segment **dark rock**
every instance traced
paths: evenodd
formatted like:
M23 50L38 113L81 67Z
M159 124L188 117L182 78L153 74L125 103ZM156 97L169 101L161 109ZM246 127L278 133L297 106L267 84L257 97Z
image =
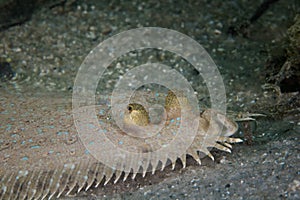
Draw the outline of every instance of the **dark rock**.
M285 39L280 46L276 47L272 53L272 58L267 62L266 67L266 74L267 82L276 85L280 87L280 91L283 93L295 92L300 91L300 31L300 14L295 19L295 24L290 27L287 32L288 38Z
M33 13L37 10L45 7L51 9L57 6L70 6L68 5L74 3L75 0L7 0L5 1L1 1L0 4L0 31L2 31L8 28L13 26L22 24L30 19Z
M12 79L12 78L14 75L15 74L12 69L10 63L6 62L0 62L0 80L3 81L9 80Z

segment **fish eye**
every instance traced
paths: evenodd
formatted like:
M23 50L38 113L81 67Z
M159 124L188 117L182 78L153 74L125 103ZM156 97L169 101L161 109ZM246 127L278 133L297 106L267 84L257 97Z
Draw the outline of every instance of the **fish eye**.
M127 108L129 112L130 110L130 113L133 109L131 105L130 104Z

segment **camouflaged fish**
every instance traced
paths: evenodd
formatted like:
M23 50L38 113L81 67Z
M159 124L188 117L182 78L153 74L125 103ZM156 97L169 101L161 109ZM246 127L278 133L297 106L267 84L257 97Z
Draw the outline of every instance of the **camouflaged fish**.
M0 157L1 161L0 174L1 183L0 188L0 199L48 199L55 198L84 190L88 190L91 186L96 187L101 184L107 184L111 179L115 183L123 176L124 182L130 174L134 178L137 173L142 173L144 177L147 171L154 173L158 169L163 170L169 160L174 170L176 160L180 159L184 168L186 164L186 154L190 155L201 165L199 151L213 159L215 159L208 149L214 147L223 151L229 152L232 147L230 143L242 142L240 138L230 138L238 129L237 124L219 112L209 109L203 111L199 117L199 127L191 144L183 155L166 154L144 160L120 160L121 170L107 166L95 158L87 148L88 144L84 145L76 130L72 113L71 98L55 96L55 98L47 96L23 95L11 95L7 93L1 93L0 102L0 116L1 120L0 129ZM157 119L149 114L149 110L137 102L129 103L123 115L124 129L120 129L112 118L109 106L109 97L98 98L96 107L97 119L102 128L97 131L107 137L116 147L141 154L155 151L171 142L175 136L174 132L180 123L180 104L174 93L170 92L166 95L160 95L165 101L165 108L166 114ZM135 137L139 132L139 128L157 126L161 128L156 135L149 137ZM153 97L146 97L143 99L152 99L158 96ZM91 137L90 144L95 142ZM166 123L161 123L164 118Z

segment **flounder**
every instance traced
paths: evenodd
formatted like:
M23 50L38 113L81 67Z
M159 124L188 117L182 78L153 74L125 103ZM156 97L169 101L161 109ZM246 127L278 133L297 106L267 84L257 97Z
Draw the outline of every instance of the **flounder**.
M214 147L223 151L230 152L232 147L230 143L242 142L240 138L230 138L238 129L237 124L223 114L211 109L206 109L195 119L199 120L198 130L190 145L182 155L172 152L147 159L139 160L120 160L118 168L107 166L93 156L89 149L97 148L102 151L100 146L95 147L96 139L92 137L86 138L78 135L78 131L75 127L71 105L71 100L65 97L48 98L50 96L13 95L2 93L0 99L0 115L1 119L0 132L0 157L1 161L0 174L1 183L0 194L0 199L49 199L72 193L77 193L83 190L87 190L92 186L96 187L102 183L107 184L112 178L115 184L122 176L125 181L130 174L134 178L138 172L145 176L148 170L154 173L159 167L162 171L169 161L174 170L176 160L180 159L184 168L186 164L186 154L190 155L201 165L199 151L213 159L213 156L208 149ZM111 115L109 104L109 98L105 96L98 97L98 104L96 110L97 119L102 128L95 127L99 134L103 135L117 148L125 149L124 151L142 154L157 151L170 143L178 133L174 132L181 123L179 101L173 93L169 92L165 97L165 111L161 118L155 121L146 108L141 104L133 102L128 104L123 117L123 128L119 128ZM141 131L148 127L156 127L158 131L148 137L140 137ZM89 144L94 148L88 148ZM113 156L107 152L108 156Z

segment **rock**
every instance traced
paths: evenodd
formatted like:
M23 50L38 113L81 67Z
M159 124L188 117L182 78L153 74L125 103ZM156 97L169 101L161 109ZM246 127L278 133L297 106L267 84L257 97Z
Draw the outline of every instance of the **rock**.
M5 61L6 62L0 62L0 80L3 81L9 80L13 78L12 77L14 76L14 73L11 67L10 63Z
M267 82L275 85L279 87L281 92L284 93L295 92L300 91L300 15L295 16L295 24L290 27L287 32L287 37L282 43L277 46L280 48L275 48L272 53L272 58L268 61L266 65L266 69L267 73L266 74ZM282 48L282 46L285 47L287 48Z

